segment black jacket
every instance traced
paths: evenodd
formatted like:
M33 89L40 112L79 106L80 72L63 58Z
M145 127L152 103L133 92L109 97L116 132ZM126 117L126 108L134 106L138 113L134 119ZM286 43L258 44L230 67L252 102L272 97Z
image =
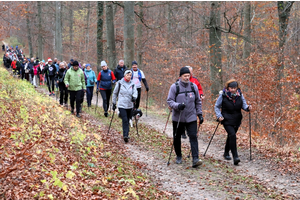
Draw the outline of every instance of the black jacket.
M114 69L114 74L117 80L115 81L117 81L121 80L124 76L124 73L127 69L125 65L122 67L119 66L119 64L115 70Z
M56 72L56 68L55 65L51 64L49 67L49 64L47 64L44 69L44 74L45 72L46 76L55 76Z
M63 83L65 75L65 74L67 70L66 69L62 70L59 69L55 76L55 81L59 81L59 84L64 84L64 81Z
M225 125L239 126L243 117L241 110L243 107L243 102L241 96L236 99L235 103L227 97L225 93L223 93L222 110L222 112L221 112L224 118L222 124Z

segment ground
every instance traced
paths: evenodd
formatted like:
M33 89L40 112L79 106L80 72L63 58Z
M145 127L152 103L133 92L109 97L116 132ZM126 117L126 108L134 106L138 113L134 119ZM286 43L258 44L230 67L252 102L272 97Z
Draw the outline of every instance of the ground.
M201 157L204 163L197 169L191 168L191 159L185 155L183 159L183 164L176 166L174 151L172 155L171 164L167 166L167 157L156 151L142 147L133 141L125 145L128 157L145 165L144 171L156 181L164 191L169 191L170 195L177 194L176 198L181 199L279 199L300 199L300 180L298 174L285 174L276 169L277 165L271 160L259 154L253 148L252 161L249 160L249 149L244 148L240 143L239 153L241 162L238 166L234 166L232 161L226 161L222 158L226 136L221 125L211 143L205 158ZM167 119L168 114L158 114L154 110L149 110L147 116L145 115L140 119L139 123L155 129L159 132L163 132ZM202 155L207 146L213 131L217 123L205 121L200 129L199 144L199 151ZM169 121L165 133L172 138L172 130L171 121ZM188 145L189 147L188 139L184 139L182 144L186 150L185 152L189 152ZM98 120L93 118L84 112L83 117L90 117L92 123L102 123ZM46 88L37 88L37 90L47 94ZM102 100L99 94L98 106L102 106ZM93 104L96 104L96 95L93 96ZM122 140L121 136L114 136L115 139ZM165 150L168 154L171 147Z

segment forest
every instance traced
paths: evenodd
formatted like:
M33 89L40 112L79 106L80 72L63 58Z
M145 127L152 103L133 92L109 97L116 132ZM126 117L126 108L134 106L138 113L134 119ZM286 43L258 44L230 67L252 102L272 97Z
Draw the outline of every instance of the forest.
M300 151L300 88L299 45L300 35L300 21L299 2L295 1L190 1L184 2L176 1L97 1L56 1L8 2L2 1L0 9L1 22L0 35L1 40L15 47L17 44L25 53L26 57L36 57L43 59L56 57L67 62L71 59L75 59L81 62L90 63L94 71L100 71L100 62L105 59L110 69L115 69L119 60L124 59L126 66L131 67L131 61L136 60L140 69L144 72L150 88L149 95L152 108L167 111L167 105L166 101L170 86L178 79L180 67L193 66L193 75L197 77L202 86L205 97L203 101L203 114L206 121L215 121L214 106L220 91L228 79L236 78L247 101L254 108L251 112L252 136L258 146L270 146L287 155L298 155ZM242 130L249 131L248 115L244 114ZM141 97L146 98L145 90Z

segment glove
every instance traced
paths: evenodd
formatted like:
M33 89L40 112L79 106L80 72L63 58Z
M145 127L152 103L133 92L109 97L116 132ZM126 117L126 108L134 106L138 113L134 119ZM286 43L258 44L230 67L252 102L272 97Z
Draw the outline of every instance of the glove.
M116 104L113 104L113 111L117 110L116 109Z
M185 105L186 104L182 103L178 105L178 109L180 110L184 110L185 106Z
M132 97L132 102L135 102L136 100L136 98L134 97Z
M147 93L149 91L149 87L147 87L146 89Z
M98 87L96 91L98 93L100 91Z
M201 113L200 115L199 113L198 117L200 121L200 123L201 125L204 121L204 119Z

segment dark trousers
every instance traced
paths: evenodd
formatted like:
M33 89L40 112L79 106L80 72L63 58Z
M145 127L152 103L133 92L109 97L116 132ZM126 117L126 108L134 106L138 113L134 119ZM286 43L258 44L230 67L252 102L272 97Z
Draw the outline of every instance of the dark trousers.
M47 76L47 83L48 89L50 93L53 92L54 90L54 84L55 80L54 82L54 76ZM52 86L52 92L51 90L51 85Z
M58 83L59 87L60 95L60 104L62 105L63 103L67 104L68 98L68 91L64 83Z
M230 149L233 157L233 158L237 158L238 156L237 149L236 138L236 134L238 130L239 126L236 126L224 125L224 129L225 129L228 135L227 134L227 138L225 148L225 153L229 153L229 151Z
M137 88L138 94L135 105L135 108L138 109L140 104L141 92L141 88Z
M29 80L29 73L24 73L25 74L25 78L28 82Z
M23 80L25 78L25 74L24 70L21 70L21 74L20 78Z
M88 106L91 106L91 102L93 97L93 94L94 86L90 87L87 87L86 90L86 94L87 102Z
M76 99L76 110L77 114L79 114L81 105L82 97L83 90L82 92L82 90L74 91L69 91L71 90L68 91L70 95L70 102L71 110L74 110L74 103Z
M188 123L179 123L178 131L177 132L176 137L175 135L177 126L177 122L173 121L173 139L175 152L178 157L182 157L181 148L181 136L187 129L187 133L190 139L191 150L193 159L198 159L199 157L198 143L197 136L197 121L192 122Z
M105 112L107 112L109 107L109 103L111 94L111 90L100 90L100 93L102 97L103 101L103 108Z
M119 116L120 116L122 120L123 136L124 137L128 137L129 131L129 121L131 118L131 113L132 109L129 109L119 108L119 113L120 111Z

